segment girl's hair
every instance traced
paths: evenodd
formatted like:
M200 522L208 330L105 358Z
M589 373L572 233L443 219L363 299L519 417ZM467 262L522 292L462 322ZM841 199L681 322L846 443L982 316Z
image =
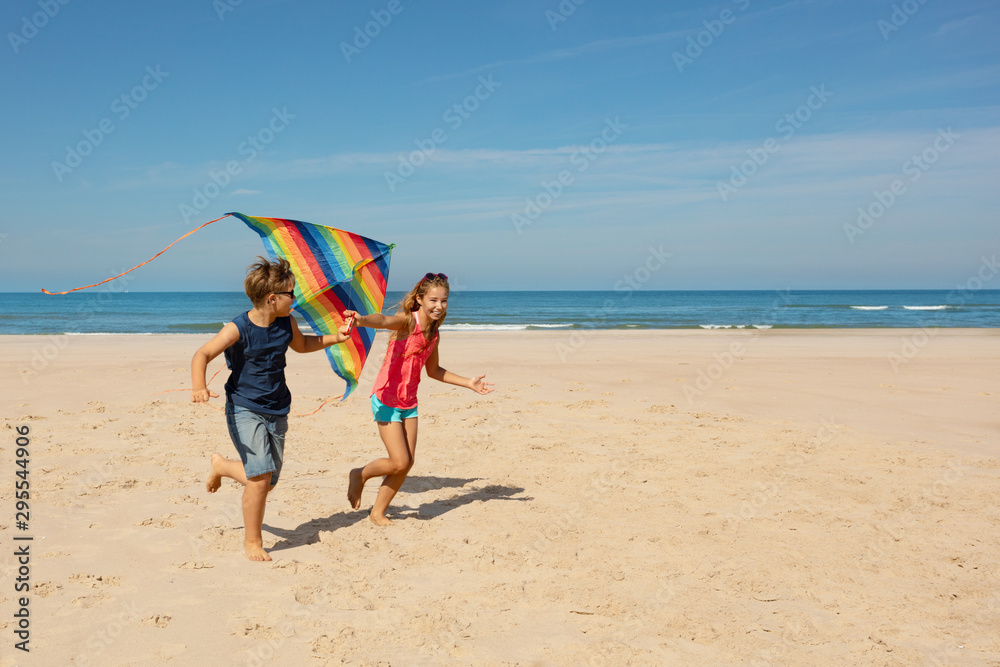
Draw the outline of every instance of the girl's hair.
M290 280L294 279L288 260L280 259L276 261L271 261L259 255L256 261L248 267L244 287L246 293L255 307L262 307L268 295L280 291L284 291Z
M406 326L392 334L393 341L404 339L413 328L413 313L421 307L416 299L421 298L433 287L441 287L445 289L446 293L451 292L447 278L444 274L427 274L403 298L397 306L397 314L401 314L406 320ZM436 337L440 324L445 320L446 314L439 319L433 321L425 331L426 345Z

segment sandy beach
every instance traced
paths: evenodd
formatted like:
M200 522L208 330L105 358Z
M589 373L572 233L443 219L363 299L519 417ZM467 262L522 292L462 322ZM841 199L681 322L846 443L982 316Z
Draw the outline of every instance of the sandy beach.
M188 388L190 357L207 336L0 336L4 382L0 592L0 665L606 665L1000 665L1000 409L1000 330L877 330L444 332L441 365L463 374L486 373L497 389L488 397L423 379L416 465L390 511L394 526L377 528L365 517L379 485L371 481L356 512L345 498L348 470L384 452L366 401L386 342L380 333L356 394L313 415L290 418L283 479L268 500L263 537L273 563L251 563L243 557L239 487L228 479L214 496L204 490L210 454L234 455L221 411L190 403ZM288 380L296 413L309 412L344 388L321 354L289 354ZM16 427L29 429L30 524L20 531L15 522ZM15 594L15 545L30 545L30 592ZM30 654L15 649L20 595L30 599ZM225 371L209 386L221 394Z

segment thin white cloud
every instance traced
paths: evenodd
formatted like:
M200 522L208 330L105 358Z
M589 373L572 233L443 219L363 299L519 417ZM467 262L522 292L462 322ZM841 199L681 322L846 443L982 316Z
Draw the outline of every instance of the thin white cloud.
M518 66L553 61L605 52L618 49L625 49L663 41L685 35L691 30L686 29L645 35L612 39L595 40L576 47L550 50L522 58L498 61L480 66L461 72L438 75L418 81L413 85L419 85L475 75L506 66Z
M608 51L638 47L682 37L704 29L701 21L695 21L681 29L651 34L617 38L596 40L574 47L546 51L518 59L501 60L486 64L461 72L438 75L418 81L413 85L419 85L484 73L501 67L527 65L603 53ZM806 4L813 4L818 0L791 0L783 4L743 15L744 18L756 18ZM811 36L809 43L815 43L815 36ZM714 18L709 13L705 18Z
M954 70L915 74L912 78L890 81L882 90L883 94L920 93L929 94L973 88L993 87L1000 83L1000 65L992 65L982 67L959 70Z
M940 37L952 32L960 30L971 24L981 21L982 17L986 16L987 12L983 12L960 19L944 22L932 35L932 37Z
M850 132L795 136L786 142L780 138L781 153L832 156L834 161L818 164L827 169L850 169L869 162L883 160L892 155L900 155L900 162L910 150L934 139L936 130L910 131L896 132ZM674 144L623 144L610 146L591 162L595 169L612 162L617 167L628 167L627 172L652 166L662 170L688 173L728 161L741 161L746 158L744 151L763 142L763 137L758 141L742 141L715 143L708 145L694 143ZM486 149L453 150L438 148L420 170L425 171L432 167L464 172L469 170L500 171L549 170L568 166L568 158L586 149L586 145L569 145L564 147L514 150ZM268 176L278 177L283 173L295 178L304 178L351 171L362 165L377 165L393 170L398 162L399 153L354 154L311 160L299 160L291 163L267 165ZM956 131L972 137L977 145L995 147L1000 141L1000 127L965 130L957 126Z
M959 137L922 179L911 185L903 164L933 147L938 130L886 132L849 132L814 135L801 134L779 142L780 148L725 202L719 195L718 184L729 180L734 166L741 167L749 160L747 150L759 149L763 141L668 144L625 144L610 146L581 173L569 159L580 146L510 150L491 149L453 150L439 148L414 178L389 193L382 172L396 168L398 157L396 153L352 153L283 162L257 161L253 178L265 178L276 204L300 183L336 181L341 191L358 194L331 198L312 207L308 214L319 219L356 221L401 233L400 222L439 225L441 229L460 231L474 226L495 229L511 229L511 216L524 211L526 202L542 194L542 181L552 183L561 170L570 170L573 180L545 211L545 226L554 224L588 226L626 218L630 224L650 224L666 215L673 221L722 223L738 211L741 219L767 226L767 216L848 216L860 205L868 205L875 190L885 190L894 179L905 180L912 192L905 197L906 203L926 202L927 215L944 216L956 196L973 206L1000 176L995 156L1000 154L1000 127L969 129L954 127ZM177 186L173 183L145 182L142 187L160 190ZM181 172L204 175L206 165L183 167Z

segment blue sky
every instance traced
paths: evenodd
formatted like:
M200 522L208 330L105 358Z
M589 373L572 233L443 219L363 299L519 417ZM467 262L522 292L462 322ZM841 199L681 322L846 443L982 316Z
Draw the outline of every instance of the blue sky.
M10 0L0 9L3 149L0 153L0 291L57 290L94 282L147 259L196 225L231 211L320 222L395 244L390 289L405 289L426 271L444 271L463 289L607 289L649 263L653 251L671 255L655 272L640 271L645 289L954 288L1000 250L1000 7L994 2L965 0L660 2L572 0L476 2L405 0L338 3L272 0L95 3L81 0ZM131 275L133 291L240 290L244 268L262 248L256 235L231 218L211 225Z

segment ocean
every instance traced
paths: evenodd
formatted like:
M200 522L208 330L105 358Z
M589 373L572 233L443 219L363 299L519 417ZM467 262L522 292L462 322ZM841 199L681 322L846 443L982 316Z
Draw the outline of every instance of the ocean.
M1000 328L1000 289L975 291L945 290L800 291L532 291L518 292L452 291L444 330L659 329L877 328L942 327ZM184 293L131 293L94 290L58 296L35 293L0 293L0 334L211 334L251 305L243 293L196 292ZM403 293L388 293L386 312L392 312Z

